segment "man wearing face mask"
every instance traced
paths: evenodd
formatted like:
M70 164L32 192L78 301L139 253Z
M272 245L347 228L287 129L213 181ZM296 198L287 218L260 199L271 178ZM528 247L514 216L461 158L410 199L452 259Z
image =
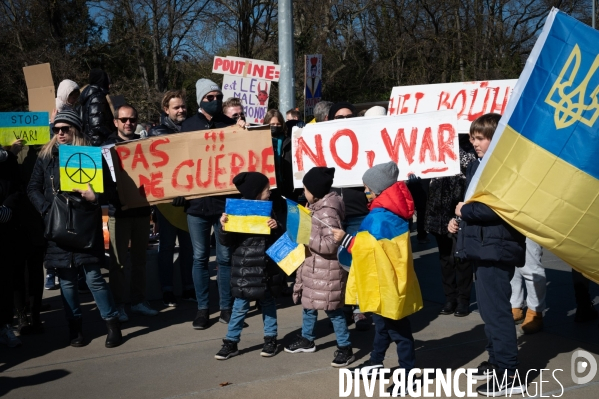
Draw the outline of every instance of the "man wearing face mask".
M225 195L215 195L186 201L184 197L175 198L173 205L186 207L187 219L193 250L193 263L192 274L198 305L198 310L192 325L194 329L202 330L209 326L209 287L210 279L208 267L210 252L210 236L212 228L216 235L216 259L218 266L217 282L218 280L220 314L219 321L228 325L230 319L233 299L231 295L230 285L231 273L231 253L229 248L221 244L218 238L220 230L220 218L225 209ZM236 121L225 116L222 112L222 104L223 96L222 92L217 84L208 79L199 79L196 83L196 91L199 108L199 112L183 122L181 132L190 132L224 127L234 125Z

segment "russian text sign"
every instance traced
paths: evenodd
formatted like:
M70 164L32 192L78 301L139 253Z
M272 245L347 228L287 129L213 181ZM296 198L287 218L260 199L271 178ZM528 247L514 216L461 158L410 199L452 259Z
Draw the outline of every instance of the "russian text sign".
M442 177L459 174L459 153L457 131L457 115L454 110L421 114L398 116L384 116L376 118L352 118L306 125L303 129L294 129L292 135L292 158L295 188L301 188L303 175L314 166L336 167L334 183L334 187L362 186L362 174L374 165L392 161L397 163L400 171L399 180L406 180L409 174L413 173L422 178Z
M22 139L26 145L46 144L50 139L49 116L47 112L0 112L0 145L5 146L11 145L17 140Z

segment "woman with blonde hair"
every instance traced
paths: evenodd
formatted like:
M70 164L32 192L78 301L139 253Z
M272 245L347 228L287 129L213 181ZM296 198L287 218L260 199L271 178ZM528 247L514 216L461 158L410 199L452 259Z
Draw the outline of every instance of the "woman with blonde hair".
M101 212L96 212L92 215L94 219L95 239L90 249L82 249L58 243L48 239L47 249L44 261L46 268L55 268L60 279L61 295L69 326L69 334L70 345L76 347L85 346L82 331L82 315L77 286L78 269L82 268L85 274L87 283L102 317L107 322L108 332L105 346L109 348L118 346L123 342L118 317L118 311L115 305L112 294L100 271L100 266L104 259L104 251ZM60 147L70 145L85 146L90 145L81 132L82 121L75 111L66 110L56 115L53 128L54 136L40 151L27 190L29 198L36 209L42 216L46 224L49 222L47 216L56 195L60 189L59 153ZM70 195L89 209L100 208L99 197L88 184L87 190L75 190ZM104 171L104 190L111 190L110 172Z

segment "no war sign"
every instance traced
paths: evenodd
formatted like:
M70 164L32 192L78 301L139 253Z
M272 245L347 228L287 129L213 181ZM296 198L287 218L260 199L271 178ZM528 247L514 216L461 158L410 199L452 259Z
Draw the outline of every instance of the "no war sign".
M269 177L271 185L275 185L274 157L270 133L270 129L256 129L247 131L237 126L227 128L161 136L118 144L111 148L111 152L120 200L125 207L132 208L169 201L177 196L184 196L189 199L218 194L227 194L238 193L232 182L233 177L242 171L258 171Z
M457 125L457 113L452 110L420 114L399 116L386 116L375 118L356 118L309 124L302 129L293 129L292 156L295 188L301 188L303 175L311 168L317 166L336 167L334 183L334 187L362 186L362 176L366 170L375 165L392 161L397 163L400 171L399 180L406 180L409 174L413 173L422 178L442 177L459 174L459 147Z
M47 112L2 112L0 115L0 145L5 146L11 145L17 140L22 139L25 145L46 144L50 139L49 117Z

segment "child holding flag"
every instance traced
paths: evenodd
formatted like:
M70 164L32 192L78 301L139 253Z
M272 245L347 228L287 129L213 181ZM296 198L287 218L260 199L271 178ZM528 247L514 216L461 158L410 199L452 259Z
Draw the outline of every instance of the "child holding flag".
M264 345L260 354L264 357L271 357L276 354L277 346L277 321L275 297L281 292L281 284L279 270L276 264L266 255L266 251L277 239L280 234L277 222L273 217L266 222L271 231L271 235L228 232L223 229L228 220L228 215L223 213L221 219L221 230L218 236L221 244L230 247L232 252L231 271L231 293L235 298L227 334L223 341L222 349L214 356L219 360L225 360L239 353L237 345L239 341L245 318L250 308L250 301L256 300L261 304L264 326ZM256 172L243 172L234 177L233 182L245 199L268 201L270 197L270 186L268 178L263 174Z
M358 305L363 312L372 312L375 326L375 336L370 359L357 367L364 377L368 377L383 367L383 360L391 341L396 343L400 367L405 370L406 379L415 362L415 348L409 320L407 316L420 310L423 306L419 283L414 270L409 233L409 220L414 212L414 202L405 183L397 181L399 173L397 165L393 162L375 165L362 176L370 211L360 226L356 236L352 236L339 229L333 229L334 239L342 245L339 255L340 263L351 265L346 294L346 303Z
M310 253L297 271L293 297L296 304L301 301L303 308L303 321L301 334L295 342L284 348L287 353L315 352L316 348L314 341L315 337L313 333L319 310L324 310L331 321L336 334L338 349L331 364L335 368L349 365L355 359L352 351L348 328L342 309L344 302L344 296L347 274L340 266L337 257L338 244L333 237L332 228L339 228L342 223L345 211L342 199L336 192L330 192L333 181L335 169L324 167L314 167L307 172L303 179L305 196L309 204L308 209L313 212L311 231L308 248Z

